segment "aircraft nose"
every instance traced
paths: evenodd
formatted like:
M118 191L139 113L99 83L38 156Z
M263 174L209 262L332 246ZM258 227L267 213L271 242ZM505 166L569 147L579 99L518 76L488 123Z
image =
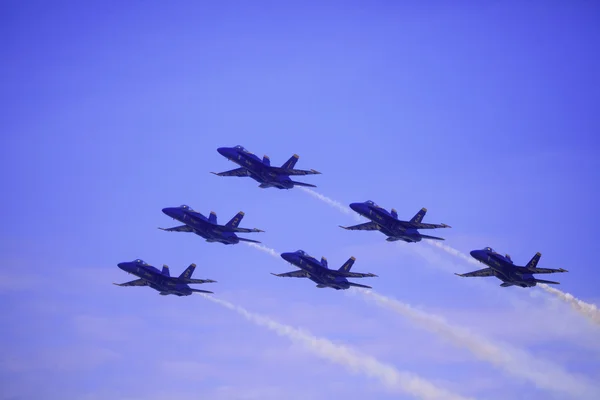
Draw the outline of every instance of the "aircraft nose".
M123 263L118 263L117 265L120 269L125 270L127 270L127 267L129 263L125 262L121 262Z
M482 251L480 250L472 250L470 253L470 255L474 258L478 260L482 257L481 256Z
M350 206L351 209L358 213L362 213L365 207L363 203L351 203Z
M167 215L173 218L175 218L175 216L177 213L178 209L176 208L171 207L167 207L162 209L162 212Z
M231 151L231 149L227 147L221 147L216 150L223 156L226 157L228 157Z
M295 255L294 253L289 253L289 252L287 253L282 253L281 256L283 259L289 262L291 262Z

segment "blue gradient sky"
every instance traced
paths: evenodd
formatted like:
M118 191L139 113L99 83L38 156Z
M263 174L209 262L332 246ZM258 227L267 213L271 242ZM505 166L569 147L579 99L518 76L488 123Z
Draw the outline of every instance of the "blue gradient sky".
M4 2L0 16L4 61L0 65L2 209L0 291L0 399L254 399L397 398L376 381L321 360L299 346L199 297L163 297L148 288L119 288L110 284L131 279L115 265L139 257L154 265L168 264L176 275L192 262L199 264L194 277L215 279L216 296L362 351L461 394L486 399L560 399L569 397L539 389L474 358L471 354L389 312L340 291L320 290L307 280L275 278L268 273L293 270L289 265L247 246L211 244L194 235L162 232L155 228L177 225L159 210L184 203L206 214L213 209L224 222L240 210L246 213L242 226L262 228L266 233L248 235L279 251L305 250L338 268L350 255L357 258L354 270L380 275L362 283L494 339L507 342L593 380L600 381L599 329L538 289L500 288L497 279L466 280L451 274L476 268L422 243L402 246L387 243L381 233L341 231L355 220L299 190L262 190L249 178L221 178L208 174L233 168L215 149L239 144L279 165L297 152L298 168L319 170L324 174L300 179L318 185L317 191L345 204L370 199L408 219L423 206L429 210L425 221L452 225L442 234L447 244L462 251L491 246L523 265L539 250L542 267L566 268L558 287L590 302L600 303L597 235L600 170L599 147L600 9L593 1L473 2L432 2L420 5L388 1L184 2Z

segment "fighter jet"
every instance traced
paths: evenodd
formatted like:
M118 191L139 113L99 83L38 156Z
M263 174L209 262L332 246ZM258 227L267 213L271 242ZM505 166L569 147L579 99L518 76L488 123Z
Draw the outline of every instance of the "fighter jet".
M297 252L281 253L283 259L302 269L280 274L271 274L280 277L289 277L308 278L317 284L316 287L321 288L329 287L338 290L345 290L352 286L366 288L372 287L351 282L345 278L377 277L377 275L370 273L361 273L349 272L355 261L354 256L347 260L338 270L328 268L327 258L323 257L319 261L302 250L295 251Z
M391 242L401 240L409 243L414 242L418 242L424 239L444 240L445 239L433 236L423 235L416 230L419 229L450 228L450 226L445 224L437 224L421 223L428 209L423 208L409 221L400 221L396 210L392 208L390 212L377 205L373 201L369 200L363 203L351 203L350 208L359 214L371 220L370 222L348 227L340 226L342 228L349 230L365 230L370 231L377 230L389 237L386 240Z
M516 266L508 254L504 256L496 252L491 247L487 247L481 250L474 250L470 252L471 256L490 267L463 274L455 274L462 277L481 277L494 276L503 281L500 286L505 287L512 286L529 287L536 286L537 283L554 284L560 284L558 282L537 279L531 274L554 273L569 272L564 269L558 269L536 268L542 253L536 253L526 266Z
M190 279L197 264L192 264L178 277L170 277L169 268L167 265L163 265L162 272L140 259L129 262L123 262L118 264L119 268L131 274L138 276L140 279L120 284L113 283L118 286L148 286L158 291L160 295L167 295L186 296L190 295L194 292L205 293L214 293L210 291L189 288L188 284L214 283L216 281L208 279Z
M249 177L260 183L259 188L265 188L274 187L280 189L290 189L295 186L316 187L315 185L290 180L290 175L304 175L319 174L321 173L313 169L309 170L303 170L293 169L299 157L296 153L280 167L275 167L271 166L269 157L265 155L262 160L239 144L231 148L225 147L218 148L217 151L229 160L239 165L239 168L219 173L210 172L219 176L226 176Z
M231 220L224 225L218 225L216 213L212 210L208 218L186 205L178 207L162 208L163 213L185 224L185 225L169 228L159 228L159 229L172 232L192 232L206 239L207 242L219 242L225 244L236 244L242 241L257 243L262 242L239 237L234 232L264 232L263 230L257 229L239 228L238 226L245 214L241 211L234 216Z

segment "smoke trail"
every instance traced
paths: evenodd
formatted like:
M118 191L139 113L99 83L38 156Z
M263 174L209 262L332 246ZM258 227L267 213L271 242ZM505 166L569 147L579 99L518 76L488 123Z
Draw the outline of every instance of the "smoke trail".
M425 329L438 334L458 346L468 349L479 359L490 363L504 370L510 374L526 379L534 383L538 388L568 393L579 398L600 398L600 389L592 386L584 379L571 374L560 367L547 361L539 360L524 352L502 343L495 343L464 328L452 325L438 316L421 311L401 302L366 289L356 288L352 292L361 293L365 299L373 301L377 304L407 317L418 325Z
M202 295L207 299L238 313L248 320L258 325L262 326L303 345L317 355L328 360L342 365L354 373L358 372L377 379L390 389L402 391L423 399L439 399L460 400L465 398L459 395L453 394L411 373L399 371L392 366L381 362L370 356L363 355L352 349L342 345L335 344L327 339L316 337L311 334L293 327L279 323L267 317L252 313L243 308L213 297Z
M537 285L547 292L554 295L560 299L567 303L575 310L581 314L588 318L593 322L600 325L600 311L595 304L587 303L575 297L569 293L562 292L562 291L549 286L545 284L539 284Z
M361 221L360 216L351 209L345 206L341 203L325 196L315 191L305 187L300 187L298 188L314 197L322 201L344 213L353 216L356 221Z
M460 258L463 260L475 265L480 266L480 263L476 260L457 250L449 246L436 241L424 241L429 245L437 247L445 251L450 254Z
M246 244L251 247L255 248L264 252L276 258L280 258L280 254L275 250L266 246L250 242L243 242Z

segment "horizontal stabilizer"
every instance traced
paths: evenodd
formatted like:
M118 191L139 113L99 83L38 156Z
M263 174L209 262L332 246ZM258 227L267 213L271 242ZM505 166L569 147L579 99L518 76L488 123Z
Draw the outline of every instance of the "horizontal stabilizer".
M215 292L205 290L195 289L189 289L193 292L204 293L208 293L212 294Z
M186 269L179 277L179 279L186 279L184 280L190 279L196 267L196 264L192 263Z
M372 289L372 287L371 286L359 284L351 282L348 282L348 285L351 286L365 288Z
M316 185L300 182L295 181L291 181L295 186L310 187L317 187Z
M423 239L441 240L446 240L443 238L432 236L420 234L420 237Z
M537 283L552 284L560 284L559 282L544 280L539 279L535 279L536 284Z
M238 237L239 241L241 241L253 243L260 243L262 242L254 240Z

